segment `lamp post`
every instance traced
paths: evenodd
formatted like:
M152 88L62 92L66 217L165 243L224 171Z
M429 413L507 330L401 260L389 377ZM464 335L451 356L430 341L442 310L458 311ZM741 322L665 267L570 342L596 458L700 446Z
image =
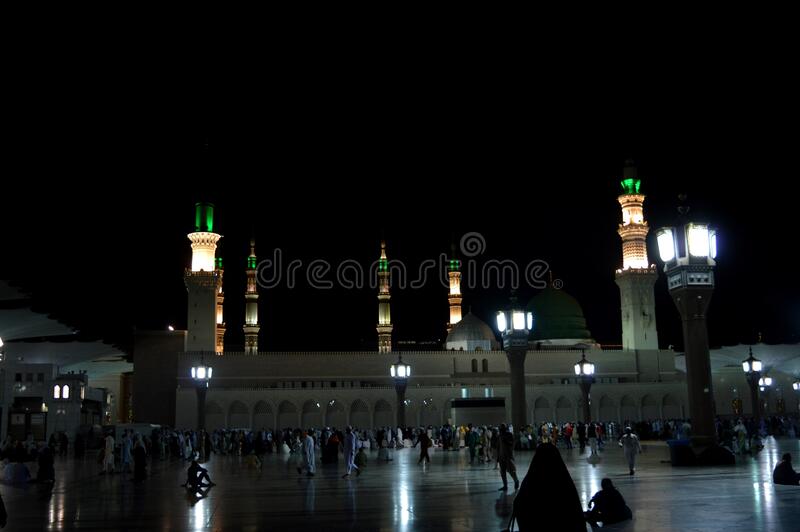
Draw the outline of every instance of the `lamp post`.
M772 377L764 376L760 378L758 384L760 393L763 394L763 413L765 416L769 415L769 396L773 382Z
M205 408L206 394L209 384L209 382L212 377L213 368L209 366L204 365L201 358L200 365L191 367L191 376L195 384L197 395L197 430L205 430Z
M754 420L756 427L760 427L761 409L759 394L759 381L761 380L762 362L754 357L752 352L752 348L749 349L749 357L742 362L742 366L745 373L750 390L751 401Z
M716 231L705 224L688 223L680 228L667 227L657 232L657 239L660 257L663 262L669 291L682 318L690 417L692 422L692 444L698 448L716 444L715 415L706 314L714 288L714 271L717 248Z
M521 430L526 424L527 415L526 406L525 371L524 365L528 347L528 337L533 327L533 316L531 312L526 312L518 306L516 297L512 295L509 309L497 312L497 325L502 337L504 350L508 359L510 368L512 419L515 430Z
M397 425L404 429L406 428L405 409L405 395L408 379L411 373L411 366L403 363L401 355L396 363L390 366L390 375L393 379L397 396Z
M591 423L590 393L590 389L595 380L594 378L595 368L594 364L588 361L585 356L585 350L582 350L582 359L573 366L576 374L582 394L583 402L583 417L585 423Z

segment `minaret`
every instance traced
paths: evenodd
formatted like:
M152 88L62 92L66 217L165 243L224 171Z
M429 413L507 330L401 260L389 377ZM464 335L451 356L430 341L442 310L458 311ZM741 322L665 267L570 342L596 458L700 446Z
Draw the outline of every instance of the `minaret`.
M217 243L222 236L213 232L213 222L214 206L207 203L197 203L195 207L195 231L187 235L191 242L192 254L191 268L185 271L184 279L188 294L188 311L186 345L185 350L213 352L217 350L217 297L221 292L222 277L220 271L216 269L215 258Z
M618 232L622 240L623 268L616 271L616 281L621 291L622 340L623 349L638 350L658 350L654 295L654 285L657 278L656 266L649 264L646 240L649 228L644 218L643 205L645 197L640 191L641 182L638 177L636 168L631 160L627 160L625 166L621 183L623 194L617 197L622 209L622 220Z
M247 259L247 267L246 271L247 279L247 284L245 296L246 303L244 332L245 338L245 352L248 354L258 354L258 336L260 328L258 320L258 308L257 275L257 260L255 252L255 240L251 238L250 245L250 254Z
M450 259L448 263L449 293L448 298L450 313L450 319L447 325L447 331L450 332L454 325L461 321L462 315L462 311L461 307L462 301L462 297L460 289L461 278L461 274L460 270L461 264L455 255L455 246L453 245Z
M379 286L378 301L378 306L379 316L377 328L378 338L378 351L381 353L387 353L392 351L392 333L393 327L391 322L390 307L390 275L387 258L385 241L381 241L381 253L378 265L378 282Z
M223 289L223 278L224 270L222 257L216 257L215 262L216 270L219 276L216 300L216 345L215 349L218 354L224 353L224 345L225 325L223 313L224 294Z

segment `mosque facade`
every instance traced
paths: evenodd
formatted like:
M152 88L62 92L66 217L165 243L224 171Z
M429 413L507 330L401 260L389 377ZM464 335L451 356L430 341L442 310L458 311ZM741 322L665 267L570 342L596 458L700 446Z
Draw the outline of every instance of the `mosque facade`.
M221 236L213 231L213 205L197 204L195 230L189 236L193 259L183 278L188 292L187 330L137 333L134 355L134 415L137 421L193 429L198 423L198 396L190 368L202 364L214 367L205 402L205 428L229 428L342 427L348 424L362 428L397 425L398 397L388 368L401 357L412 369L405 395L405 425L436 425L456 420L466 422L460 407L474 413L491 404L498 423L511 418L509 363L491 326L470 312L462 315L461 265L454 252L448 263L448 334L443 350L393 353L390 275L386 242L381 242L378 263L377 352L265 352L258 349L259 329L256 242L252 242L246 264L245 352L226 352L224 342L226 327L223 314L223 269L215 250ZM688 417L686 378L681 353L659 348L656 324L654 286L659 273L647 256L646 238L649 231L644 209L645 196L632 162L625 166L619 200L623 217L619 227L623 261L614 278L621 293L619 312L623 330L621 348L607 349L593 340L578 300L551 285L532 298L526 308L536 318L524 367L528 423L577 421L582 418L582 395L573 369L583 353L596 365L596 381L591 390L590 412L593 420L622 422L651 419ZM741 365L723 357L713 368L715 407L719 415L751 414L752 410ZM791 391L792 375L777 368L771 373L782 393L766 397L768 413L798 412L797 400Z

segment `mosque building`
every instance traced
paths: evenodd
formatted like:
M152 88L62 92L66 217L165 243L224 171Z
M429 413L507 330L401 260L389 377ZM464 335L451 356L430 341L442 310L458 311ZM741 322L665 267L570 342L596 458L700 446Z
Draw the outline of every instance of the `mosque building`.
M257 259L253 240L245 264L245 351L226 351L224 342L226 326L223 316L223 267L216 251L221 235L214 232L214 208L209 204L197 204L194 231L189 234L193 259L183 278L188 294L187 331L138 332L134 350L134 412L135 420L191 429L198 424L198 396L190 369L201 364L214 367L205 400L205 428L342 427L349 424L360 428L397 425L398 397L388 368L399 359L393 351L391 299L390 245L381 241L377 264L377 352L259 352ZM618 231L622 244L622 265L614 277L620 291L621 349L607 349L593 339L579 301L552 283L533 297L526 308L536 318L524 367L528 423L577 421L582 417L582 395L573 370L583 351L596 367L596 381L591 390L591 417L597 421L616 421L688 417L686 376L683 354L659 347L656 325L654 286L659 273L647 255L646 237L649 231L644 209L645 197L635 168L630 161L624 169L619 199L623 218ZM447 263L449 321L444 349L437 351L402 352L402 361L413 369L404 399L406 425L433 425L448 422L501 422L511 418L509 364L494 329L471 312L462 313L461 264L453 251ZM741 362L747 355L747 345L712 350L712 367L717 414L730 415L752 412ZM793 373L800 371L800 347L758 345L753 348L770 368L776 392L767 397L769 413L798 412L798 403L792 391Z

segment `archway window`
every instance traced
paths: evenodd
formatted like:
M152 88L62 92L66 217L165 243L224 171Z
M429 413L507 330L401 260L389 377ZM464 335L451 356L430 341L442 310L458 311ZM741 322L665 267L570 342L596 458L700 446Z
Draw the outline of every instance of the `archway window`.
M63 387L63 394L62 392L63 399L69 399L70 393L70 386L65 384Z
M477 373L478 371L478 364L477 359L472 359L471 364L471 369L473 373Z
M482 371L485 372L489 372L488 360L487 359L483 359L482 362Z
M53 398L56 399L60 399L61 397L61 386L59 385L55 385L53 389Z

